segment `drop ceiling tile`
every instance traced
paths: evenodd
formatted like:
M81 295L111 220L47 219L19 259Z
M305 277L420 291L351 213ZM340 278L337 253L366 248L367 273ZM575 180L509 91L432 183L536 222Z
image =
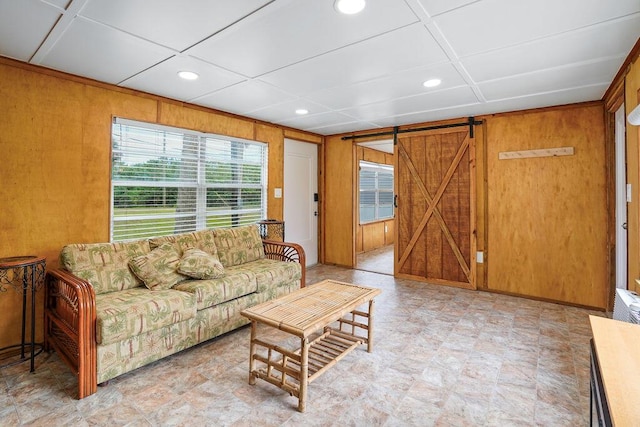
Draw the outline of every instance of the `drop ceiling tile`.
M341 112L362 120L376 122L381 118L404 115L414 112L421 112L435 110L459 105L476 104L478 100L470 87L465 86L448 90L438 91L410 97L398 99L341 110Z
M61 15L56 9L35 0L0 0L0 53L5 56L28 62Z
M49 52L45 56L40 65L109 83L116 84L171 56L171 51L115 29L77 17Z
M173 0L153 0L152 4L147 0L90 0L83 9L81 15L170 48L181 51L199 42L258 9L271 1L268 0L219 0L215 1L207 0L192 0L187 3Z
M289 120L275 121L279 124L299 129L309 129L335 125L345 123L350 123L354 121L354 118L337 112L330 111L328 112L310 115L299 116Z
M475 2L476 0L418 0L418 1L426 12L432 17L454 9L456 9Z
M443 14L434 19L440 30L459 57L492 50L575 29L631 14L640 11L640 2L636 0L599 1L569 0L558 1L554 0L483 0Z
M130 78L120 84L123 86L180 100L187 101L211 92L237 83L245 79L243 77L188 56L175 56ZM200 77L196 80L189 81L181 78L176 74L180 71L195 71Z
M595 99L600 99L610 84L597 84L595 85L533 95L509 99L493 101L483 104L482 110L482 114L489 114L518 111L522 110L548 107L592 101Z
M373 123L362 121L354 121L356 122L351 122L339 124L333 124L326 126L319 127L307 129L308 131L316 133L323 135L330 135L353 132L357 131L366 130L370 130L380 127Z
M396 116L392 116L378 119L374 123L379 127L386 127L406 125L450 119L455 119L459 118L466 121L468 117L478 115L484 110L485 105L477 103L448 108L412 113Z
M452 64L447 63L436 66L419 68L404 71L380 78L342 87L336 87L308 94L305 97L334 109L343 109L352 106L369 104L386 100L400 98L422 93L452 88L457 86L466 85L465 81ZM442 80L441 85L435 88L425 88L421 83L432 78L438 78Z
M635 14L627 17L592 26L576 31L569 32L520 45L463 58L461 62L472 78L476 82L500 78L516 74L551 68L568 64L615 56L620 57L625 57L638 39L640 24L640 14Z
M509 98L519 97L527 95L564 90L578 87L611 82L624 58L616 58L589 63L524 74L512 77L485 82L478 85L479 89L488 101Z
M254 118L274 123L278 123L301 117L294 112L298 109L306 109L309 116L321 113L325 113L330 110L326 107L302 98L297 98L295 99L268 106L264 108L258 109L247 113L248 116Z
M193 99L191 101L205 106L237 114L246 115L248 112L260 109L270 105L278 104L295 99L296 97L258 80L248 80L201 97Z
M324 89L352 84L382 77L408 69L433 65L449 60L430 34L422 24L415 24L410 26L388 33L276 71L260 77L260 79L289 92L298 93L302 95Z
M55 6L63 10L65 10L72 0L40 0L41 2L50 4Z
M297 0L275 2L249 18L190 49L188 53L252 78L280 68L372 37L418 21L415 15L404 1L390 0L380 0L369 2L362 13L352 16L341 15L335 11L332 0Z

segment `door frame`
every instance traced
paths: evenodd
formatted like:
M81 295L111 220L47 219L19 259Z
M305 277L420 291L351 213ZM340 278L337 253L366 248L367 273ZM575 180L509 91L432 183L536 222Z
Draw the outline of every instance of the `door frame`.
M628 197L632 194L628 194L627 186L626 167L626 123L625 104L623 103L615 113L615 125L614 129L615 147L615 284L616 288L628 289L628 233L626 227L628 214L627 209Z
M308 146L315 146L316 173L314 178L315 184L315 192L318 196L318 200L315 201L316 205L312 209L315 213L315 263L310 265L314 265L322 262L321 247L321 234L320 229L321 225L320 194L321 183L319 178L321 165L320 161L321 149L320 151L321 146L316 143L288 138L284 138L283 157L283 175L284 189L283 212L283 218L285 221L285 231L286 229L286 214L287 194L286 169L287 145L292 144L308 144ZM312 257L306 256L307 262L312 261ZM288 236L286 241L292 241ZM309 198L311 200L313 196L312 193Z

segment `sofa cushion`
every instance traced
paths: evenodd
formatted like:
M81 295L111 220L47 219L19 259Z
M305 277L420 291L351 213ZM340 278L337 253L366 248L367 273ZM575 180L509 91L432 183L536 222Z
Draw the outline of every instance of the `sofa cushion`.
M144 333L194 317L196 313L195 297L191 294L174 290L165 290L151 291L143 286L138 288L98 295L96 297L96 338L98 344L108 344Z
M151 290L169 289L175 284L188 278L176 271L180 260L180 256L177 250L170 243L166 243L154 249L150 253L136 257L130 260L129 265L134 274L144 282L145 286Z
M186 249L193 248L199 249L211 255L217 256L217 249L215 243L213 230L209 229L199 231L152 238L149 240L150 248L153 249L160 246L165 243L171 243L178 251L182 255Z
M173 289L191 293L195 295L198 311L246 295L256 292L257 288L256 277L254 273L243 269L231 267L225 270L225 276L217 279L201 280L186 280L176 285Z
M264 292L270 288L284 285L295 281L301 279L302 268L300 263L296 262L288 262L264 258L241 265L243 269L256 275L257 289L258 292Z
M65 246L62 250L60 256L60 263L63 268L77 276L88 281L93 287L96 294L125 290L142 286L142 281L137 278L129 268L128 263L130 259L150 252L148 240L129 242L82 244L73 244Z
M178 265L177 271L181 274L198 279L213 279L221 277L225 274L224 269L217 256L211 255L199 249L192 248L184 251L184 253Z
M256 260L264 257L264 249L257 225L248 225L232 228L214 229L214 236L215 244L218 250L218 256L224 268L238 265Z

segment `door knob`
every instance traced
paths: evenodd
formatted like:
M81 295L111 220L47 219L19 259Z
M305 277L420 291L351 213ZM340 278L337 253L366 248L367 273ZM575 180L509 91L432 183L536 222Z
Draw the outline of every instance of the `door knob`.
M626 222L622 224L622 228L626 230L627 230L627 224Z

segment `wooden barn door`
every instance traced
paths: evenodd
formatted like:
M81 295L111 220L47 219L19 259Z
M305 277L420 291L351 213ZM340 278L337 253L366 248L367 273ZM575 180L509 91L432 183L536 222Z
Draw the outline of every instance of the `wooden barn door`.
M469 133L468 126L420 133L408 133L399 135L395 151L397 208L396 213L397 231L394 270L396 276L438 284L450 285L471 289L476 289L475 247L475 144Z

